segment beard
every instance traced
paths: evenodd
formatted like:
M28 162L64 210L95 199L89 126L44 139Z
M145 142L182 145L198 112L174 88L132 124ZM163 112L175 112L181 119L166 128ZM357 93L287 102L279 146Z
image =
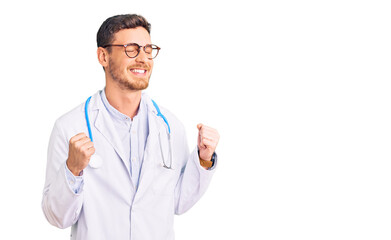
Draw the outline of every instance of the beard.
M114 81L118 84L121 89L126 90L143 90L147 88L149 84L149 81L151 74L146 78L144 77L140 77L132 76L130 79L128 75L127 75L123 73L119 67L115 65L114 60L113 62L111 58L109 58L109 63L108 72ZM145 65L134 65L127 68L127 71L130 71L130 68L136 68L138 67L146 69L149 71L149 67Z

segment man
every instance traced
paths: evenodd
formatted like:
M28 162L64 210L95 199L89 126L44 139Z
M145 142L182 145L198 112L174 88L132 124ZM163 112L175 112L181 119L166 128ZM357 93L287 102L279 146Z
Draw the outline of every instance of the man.
M184 127L171 113L150 99L142 90L147 88L153 67L153 60L161 49L150 41L150 24L140 15L118 15L107 19L100 28L97 35L98 48L97 53L99 63L103 66L106 80L106 88L94 95L85 102L61 117L55 123L49 143L47 169L42 205L45 216L51 224L61 228L72 226L71 239L111 239L153 240L174 239L173 224L174 214L182 214L192 207L204 193L215 170L217 159L215 151L220 136L216 130L202 124L198 124L198 145L190 155L188 148Z

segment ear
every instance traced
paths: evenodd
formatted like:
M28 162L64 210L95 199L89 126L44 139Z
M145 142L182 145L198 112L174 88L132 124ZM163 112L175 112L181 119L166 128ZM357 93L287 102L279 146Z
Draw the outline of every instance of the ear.
M108 62L109 58L107 50L101 47L98 47L97 51L97 55L99 63L104 67L104 68L108 66Z

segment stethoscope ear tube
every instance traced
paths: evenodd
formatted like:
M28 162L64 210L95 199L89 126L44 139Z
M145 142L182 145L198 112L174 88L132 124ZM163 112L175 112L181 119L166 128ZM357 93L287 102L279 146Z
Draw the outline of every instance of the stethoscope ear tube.
M168 154L169 159L167 161L163 150L163 149L161 136L159 131L158 139L159 137L160 154L161 152L162 162L162 166L167 169L174 170L172 167L172 162L173 158L172 149L171 137L169 133L168 134L168 140L169 156Z
M164 168L173 170L172 165L173 158L172 147L171 134L171 130L168 122L166 117L161 113L160 109L154 100L152 100L152 102L157 112L157 117L161 117L165 123L167 127L168 144L169 152L169 161L166 161L166 159L164 156L163 148L162 146L160 132L159 133L159 142L161 153L162 160L163 162L163 166ZM166 164L170 163L169 164L169 165Z
M172 146L171 133L168 134L169 146L170 162L170 169L174 169L172 167L173 161L173 157Z

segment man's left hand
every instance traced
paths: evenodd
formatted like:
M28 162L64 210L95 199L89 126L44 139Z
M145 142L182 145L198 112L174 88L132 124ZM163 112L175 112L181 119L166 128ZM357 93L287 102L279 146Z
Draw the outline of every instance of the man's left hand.
M199 155L200 159L204 160L209 161L211 160L217 146L220 136L217 130L215 129L202 124L198 124L197 127L199 131L198 138L198 143Z

